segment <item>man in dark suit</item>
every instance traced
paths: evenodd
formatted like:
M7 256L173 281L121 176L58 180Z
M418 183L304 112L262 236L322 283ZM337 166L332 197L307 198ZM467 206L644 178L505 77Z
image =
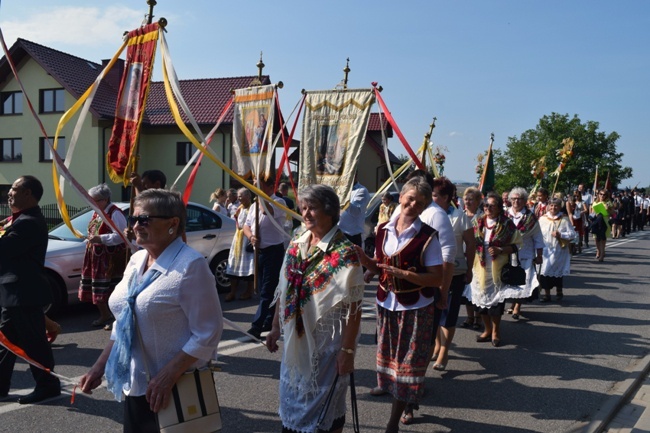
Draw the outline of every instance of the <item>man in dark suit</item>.
M52 302L49 286L43 274L43 270L48 240L47 224L38 204L43 194L43 187L39 180L32 176L22 176L14 182L8 194L8 203L13 213L11 224L0 239L0 329L7 339L25 351L28 356L49 369L54 369L54 358L46 338L44 307ZM31 372L37 384L33 392L18 399L19 404L35 403L51 397L60 395L60 382L57 378L40 369L30 365ZM0 345L0 398L8 396L16 356Z

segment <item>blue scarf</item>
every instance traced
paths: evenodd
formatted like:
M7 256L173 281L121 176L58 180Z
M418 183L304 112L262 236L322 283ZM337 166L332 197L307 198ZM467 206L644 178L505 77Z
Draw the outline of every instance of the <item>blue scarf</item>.
M118 402L122 400L123 389L125 384L130 384L130 366L132 350L132 341L135 333L134 312L136 297L157 278L162 274L158 270L149 269L145 274L142 282L138 285L135 283L137 272L134 272L128 282L128 289L127 304L115 322L116 339L106 364L105 371L108 390L112 392Z

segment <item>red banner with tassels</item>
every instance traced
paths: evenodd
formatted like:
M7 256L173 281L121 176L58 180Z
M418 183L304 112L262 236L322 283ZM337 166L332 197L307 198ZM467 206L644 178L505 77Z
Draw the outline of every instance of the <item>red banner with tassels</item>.
M152 23L132 31L128 35L126 63L119 91L114 124L108 147L107 164L107 170L112 182L127 184L131 172L134 171L137 153L137 145L140 127L144 113L149 86L152 77L154 60L159 31L159 23Z

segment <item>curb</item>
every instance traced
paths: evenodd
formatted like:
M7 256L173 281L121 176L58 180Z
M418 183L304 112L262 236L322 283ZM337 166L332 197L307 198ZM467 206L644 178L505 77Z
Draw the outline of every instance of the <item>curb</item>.
M611 396L601 407L596 413L589 424L582 430L582 433L602 433L609 424L622 408L635 394L650 372L650 353L639 362L635 364L629 373L630 378L618 383L614 388Z

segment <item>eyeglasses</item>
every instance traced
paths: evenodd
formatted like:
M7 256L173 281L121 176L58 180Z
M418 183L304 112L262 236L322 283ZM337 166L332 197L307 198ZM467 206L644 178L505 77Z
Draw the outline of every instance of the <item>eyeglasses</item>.
M130 216L128 217L128 221L130 226L134 226L137 223L142 226L146 226L145 227L149 225L149 221L156 218L161 219L170 219L174 217L170 216L166 216L144 215L139 215L137 216Z

